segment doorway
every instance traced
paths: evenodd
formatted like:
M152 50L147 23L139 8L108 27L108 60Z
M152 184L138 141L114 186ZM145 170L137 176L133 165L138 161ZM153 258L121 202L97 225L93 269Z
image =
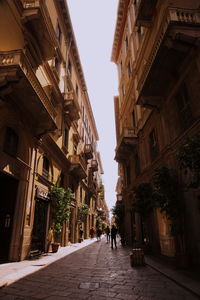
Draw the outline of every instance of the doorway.
M10 246L12 236L13 226L13 221L14 217L18 185L18 180L15 179L10 176L0 172L0 239L1 243L0 250L0 263L8 262L9 258Z
M46 244L47 226L48 206L49 202L44 200L38 199L36 199L35 210L34 224L32 233L31 250L38 250L41 252L45 252L46 250Z

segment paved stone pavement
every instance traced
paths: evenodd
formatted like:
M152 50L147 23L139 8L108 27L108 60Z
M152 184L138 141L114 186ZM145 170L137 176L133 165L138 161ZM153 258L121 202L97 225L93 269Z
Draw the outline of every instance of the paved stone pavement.
M5 300L20 300L24 299L29 300L43 299L56 300L72 299L76 300L83 299L97 300L112 299L121 299L146 300L150 299L161 300L192 300L198 298L158 272L148 266L134 267L133 269L130 265L130 260L129 256L130 250L120 246L116 249L111 249L109 244L107 244L104 237L100 242L96 242L86 247L66 256L42 269L32 274L27 276L8 286L0 289L0 299Z

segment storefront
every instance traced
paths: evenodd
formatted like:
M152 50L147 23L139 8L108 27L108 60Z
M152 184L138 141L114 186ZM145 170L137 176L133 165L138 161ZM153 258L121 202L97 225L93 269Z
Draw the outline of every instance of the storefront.
M47 246L48 242L47 237L48 239L49 218L50 205L50 201L48 189L43 187L37 186L36 190L35 201L35 209L34 222L32 234L31 245L31 251L46 252L47 250Z

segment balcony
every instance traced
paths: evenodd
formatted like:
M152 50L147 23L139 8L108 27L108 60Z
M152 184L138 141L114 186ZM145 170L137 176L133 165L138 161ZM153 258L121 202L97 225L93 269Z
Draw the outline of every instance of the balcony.
M167 94L173 87L179 77L179 74L183 72L182 67L193 51L198 48L199 38L199 33L200 19L199 10L172 8L170 7L165 10L162 16L159 17L159 21L152 29L152 35L150 38L149 47L145 48L144 60L145 64L140 70L138 75L139 79L137 88L138 92L138 97L137 104L148 107L159 107L162 103Z
M70 171L74 176L79 178L80 179L85 179L87 176L86 169L87 171L87 165L84 159L81 155L72 155L69 157L70 163L71 161Z
M50 17L47 9L44 0L20 0L22 1L23 9L24 7L22 18L24 24L29 32L37 43L36 47L40 52L41 53L44 60L48 60L52 59L55 55L55 48L54 35L53 26L52 26Z
M17 50L13 51L5 52L0 52L0 94L1 98L5 101L10 101L12 105L17 107L23 114L26 122L32 129L35 136L39 136L48 132L54 131L56 128L55 117L56 119L56 112L51 102L37 78L31 67L27 58L24 54L22 50Z
M136 10L136 25L139 26L150 27L152 24L152 20L155 14L156 10L156 8L157 0L140 0L138 4L138 6Z
M91 170L94 172L98 171L98 164L97 160L93 159L91 161Z
M80 118L79 113L80 109L74 91L70 90L72 91L64 93L64 109L66 118L70 119L70 121L74 121L79 119Z
M119 139L119 141L116 150L115 160L118 162L120 162L127 159L128 158L130 154L137 145L138 141L138 138L135 132L134 128L131 128L125 127Z
M94 158L93 157L93 149L91 144L85 144L84 149L84 154L87 160L90 159Z

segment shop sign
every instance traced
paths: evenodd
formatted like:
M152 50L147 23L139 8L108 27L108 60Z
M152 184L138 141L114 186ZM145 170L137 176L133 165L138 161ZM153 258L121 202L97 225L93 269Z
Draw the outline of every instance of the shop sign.
M42 199L45 200L49 200L49 192L41 188L37 187L36 194L36 198Z

